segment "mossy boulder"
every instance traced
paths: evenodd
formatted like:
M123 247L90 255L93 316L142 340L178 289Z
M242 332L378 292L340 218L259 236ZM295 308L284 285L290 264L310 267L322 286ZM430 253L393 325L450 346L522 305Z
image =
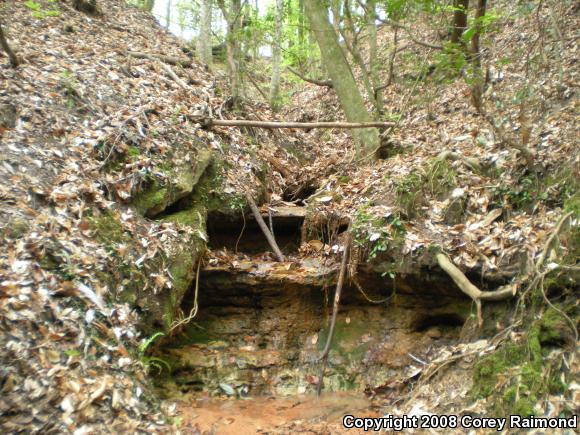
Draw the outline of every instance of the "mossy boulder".
M167 179L162 182L157 179L151 180L148 186L134 198L133 205L140 214L149 217L153 217L159 214L171 205L191 194L210 163L212 158L212 152L208 149L203 148L198 151L196 158L178 165L173 166L166 170Z

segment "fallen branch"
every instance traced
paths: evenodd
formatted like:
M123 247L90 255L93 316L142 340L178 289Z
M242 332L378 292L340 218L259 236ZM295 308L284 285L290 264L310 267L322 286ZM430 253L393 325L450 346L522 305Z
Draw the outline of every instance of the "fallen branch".
M245 195L249 205L256 220L277 258L279 262L284 262L285 258L278 246L274 237L268 228L262 217L260 212L256 204L250 194L246 191Z
M156 54L152 54L140 52L127 51L127 55L136 58L140 59L144 59L156 61L160 61L174 66L178 66L191 68L193 64L192 60L179 58L164 55Z
M267 121L241 120L224 120L209 118L194 118L193 122L199 122L205 127L210 128L213 126L238 127L251 127L271 129L291 128L304 129L324 128L329 129L337 128L340 129L357 129L377 127L387 128L396 125L392 122L364 122L360 123L340 122L289 122Z
M314 79L304 76L303 74L296 70L290 67L287 67L287 70L298 77L304 81L320 86L324 87L333 88L333 84L331 80L324 80Z
M550 257L551 251L555 248L556 244L554 243L556 239L559 235L562 230L564 223L572 217L573 212L569 212L564 215L560 219L551 235L547 240L540 255L535 264L536 270L539 270L544 264L546 260Z
M7 54L9 58L12 68L17 68L20 63L19 59L9 45L6 38L1 23L0 26L0 46Z
M460 289L462 291L473 299L476 305L477 309L478 324L481 327L483 323L483 319L481 311L481 301L499 301L511 298L515 295L515 286L509 285L500 290L490 292L482 291L470 282L468 278L455 266L447 256L439 252L436 256L437 261L439 265L452 279Z
M333 311L328 335L325 346L320 359L322 363L317 386L317 395L320 396L323 386L324 373L327 365L328 358L336 324L337 315L341 296L342 289L344 284L349 257L351 241L351 237L350 228L347 231L347 237L344 246L343 256L337 284L335 292L335 296L333 304Z
M186 90L190 90L187 84L180 78L177 75L171 68L169 65L160 62L159 64L166 73L181 87Z

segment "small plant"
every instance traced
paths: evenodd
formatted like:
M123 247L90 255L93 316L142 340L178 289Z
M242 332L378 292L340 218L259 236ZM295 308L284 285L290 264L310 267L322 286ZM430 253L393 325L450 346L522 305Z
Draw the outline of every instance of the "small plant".
M400 242L406 231L404 225L399 216L392 216L388 218L377 218L372 216L368 211L368 204L358 210L355 216L352 226L353 236L353 242L355 246L368 250L368 260L374 260L380 253L385 252Z
M75 79L69 70L63 70L60 75L61 80L60 81L61 86L64 90L67 98L67 102L66 104L69 109L71 109L75 107L76 98L79 96L77 90L78 84Z
M145 366L148 372L152 368L156 369L161 373L164 367L169 371L171 370L169 363L165 360L159 357L151 356L147 355L147 351L156 339L160 337L166 335L161 332L156 332L151 336L143 341L139 347L139 359L141 363Z
M55 7L56 0L48 0L49 5L50 3L50 8L46 9L39 3L33 0L28 0L23 4L32 11L32 14L35 18L42 19L49 17L55 17L60 15L60 11L57 9Z

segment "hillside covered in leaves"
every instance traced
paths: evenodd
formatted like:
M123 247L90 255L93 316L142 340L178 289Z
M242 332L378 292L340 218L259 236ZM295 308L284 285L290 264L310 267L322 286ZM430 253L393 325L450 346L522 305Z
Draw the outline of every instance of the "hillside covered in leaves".
M443 48L426 12L410 16L393 27L386 18L378 28L379 54L363 47L361 57L378 56L378 63L392 66L377 73L380 88L380 141L371 158L360 151L354 130L306 128L265 129L253 126L225 126L219 121L347 122L336 87L327 77L307 82L284 70L275 105L268 101L263 88L270 82L266 57L249 60L245 95L235 95L224 61L209 67L192 56L191 46L162 28L149 12L120 0L90 2L37 0L0 3L0 24L17 67L4 47L0 57L0 426L9 433L203 433L203 425L158 391L153 374L175 375L167 356L198 314L198 292L206 277L228 275L212 291L256 285L271 280L282 289L315 287L327 295L318 299L329 319L333 301L325 292L345 281L347 303L385 307L404 299L401 323L414 310L434 325L417 320L394 350L388 335L379 336L380 323L364 326L357 344L356 387L369 396L376 415L428 412L444 414L575 416L580 405L577 352L580 195L580 157L577 128L578 42L578 6L573 2L496 2L481 41L482 82L450 51ZM262 215L273 237L286 241L285 225L299 225L298 238L290 241L281 262L256 228L257 240L241 237ZM336 422L276 422L269 433L341 433ZM258 355L261 343L243 328L234 350ZM245 387L223 382L207 396L242 396ZM307 372L296 391L312 394L322 379ZM332 334L315 325L307 332L312 349ZM359 382L366 368L391 370L373 384ZM209 341L203 358L226 352L220 340ZM261 376L278 361L268 353L268 364L250 366ZM365 81L364 62L351 68L360 87ZM290 315L267 321L299 330ZM375 102L365 94L364 104L372 113ZM331 353L330 366L347 365ZM359 352L370 341L374 355ZM333 75L328 66L313 71ZM445 336L450 325L458 330Z

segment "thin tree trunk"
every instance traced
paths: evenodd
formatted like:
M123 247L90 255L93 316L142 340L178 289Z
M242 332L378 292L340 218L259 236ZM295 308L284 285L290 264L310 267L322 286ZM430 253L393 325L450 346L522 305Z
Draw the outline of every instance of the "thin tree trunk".
M0 46L7 54L9 58L11 66L14 68L18 67L20 63L19 59L11 48L8 43L2 27L2 24L0 22Z
M211 67L212 61L211 29L212 13L212 0L203 0L201 6L201 13L200 28L197 46L198 54L200 61Z
M471 40L471 59L474 66L474 83L471 90L472 103L478 112L481 112L483 101L483 97L485 82L481 66L480 36L482 28L481 21L486 12L486 0L478 0L475 18L475 31Z
M348 121L357 123L364 122L370 122L372 119L365 106L364 101L358 88L351 69L343 52L338 42L336 33L328 20L328 11L323 2L313 1L305 1L305 9L320 49L323 60ZM358 131L353 134L357 147L357 159L372 159L380 144L379 133L375 127Z
M387 86L389 86L392 84L394 77L394 67L398 46L398 36L399 28L395 28L394 30L393 37L393 47L390 59L389 66L389 71L388 75Z
M282 27L284 8L284 4L283 0L276 0L276 15L274 43L272 49L272 74L270 88L270 104L273 110L277 110L279 106L280 77L281 59L281 49L280 45L282 42Z
M460 43L462 34L467 26L467 12L469 4L469 0L454 0L453 6L454 6L453 26L451 38L451 42L456 43Z
M152 12L153 8L154 8L155 0L145 0L143 4L143 8L145 11Z
M369 0L367 3L367 29L369 37L369 58L370 80L371 81L376 110L380 114L383 110L384 103L383 102L382 93L375 91L380 85L378 51L376 17L376 7L375 0Z
M230 77L230 86L231 96L234 102L234 107L238 106L241 90L240 61L241 63L240 44L237 38L239 37L238 32L240 28L241 16L241 0L231 0L229 10L226 6L224 0L216 0L227 23L226 48L226 56L228 68L228 72Z
M172 0L167 0L166 15L165 17L166 21L166 28L169 28L171 23L171 16L172 4Z

